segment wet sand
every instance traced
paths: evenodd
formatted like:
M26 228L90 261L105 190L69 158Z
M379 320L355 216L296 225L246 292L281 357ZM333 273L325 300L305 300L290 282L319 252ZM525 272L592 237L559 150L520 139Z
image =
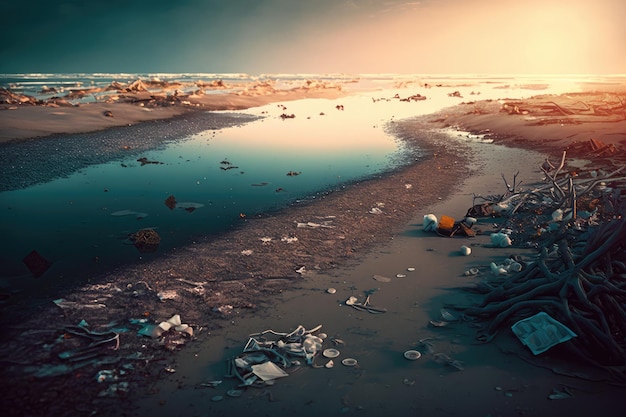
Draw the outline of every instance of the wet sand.
M384 413L410 415L420 414L436 416L463 415L590 415L600 402L611 416L621 415L621 388L602 382L593 382L559 375L551 370L586 373L593 378L604 378L583 365L569 363L561 357L558 348L540 358L533 358L512 334L503 334L490 344L477 344L474 330L465 323L456 323L444 328L433 328L428 321L440 319L440 309L449 304L472 304L480 299L458 289L480 278L466 276L462 273L470 267L478 267L483 275L488 273L488 264L515 254L529 254L528 250L490 248L488 235L494 228L491 219L480 221L478 228L486 233L475 238L445 238L421 231L422 214L447 214L459 219L471 205L473 194L490 195L504 192L500 172L509 177L519 170L519 177L528 183L540 180L540 165L546 154L483 143L467 143L460 141L450 147L467 156L461 171L472 175L456 175L448 185L455 193L426 201L416 207L417 213L399 233L390 234L372 250L344 266L331 270L307 274L295 283L298 289L281 291L262 303L264 307L251 314L230 316L231 321L188 348L190 352L163 362L178 371L154 384L147 395L133 405L139 405L136 415L240 415L253 408L261 415L290 414L313 416L320 414L374 416ZM324 347L336 347L341 353L339 359L350 357L358 360L358 367L345 367L336 359L334 368L302 369L266 389L250 388L239 398L229 398L226 392L236 387L237 379L224 377L227 368L224 361L240 352L249 334L269 329L287 333L300 324L308 328L323 324L321 331L346 342L338 347L328 342ZM407 349L420 349L419 340L431 341L436 353L444 353L464 363L464 371L440 364L428 353L413 363L402 356ZM372 292L371 304L388 310L382 315L353 310L344 303L352 295L363 301L366 292ZM549 400L548 395L567 386L575 395L567 400ZM464 244L473 247L473 254L467 258L459 255L459 247ZM418 173L414 183L426 183L430 177L427 171ZM202 387L201 382L224 380L217 388ZM390 282L380 282L373 279L374 274L390 277ZM336 294L325 293L329 287L338 289ZM328 359L320 358L315 363L323 366ZM545 367L529 365L527 361L534 362ZM410 130L418 125L408 124Z
M120 356L140 352L156 354L156 358L133 372L131 392L113 398L96 396L104 388L93 382L93 371L80 371L50 379L36 379L8 387L12 404L33 415L52 410L54 414L86 414L98 409L100 415L241 415L253 409L259 414L340 415L376 416L382 413L440 415L589 415L602 402L606 415L621 415L621 388L563 376L525 362L530 356L512 335L503 334L493 344L475 345L474 330L463 323L440 329L429 328L428 321L439 319L439 309L447 303L473 302L477 299L456 289L473 280L462 273L472 265L484 270L488 263L523 250L488 248L486 244L492 221L481 222L478 227L487 233L474 239L441 237L421 231L422 216L431 213L461 218L472 204L472 194L499 194L505 190L500 173L510 176L518 171L527 184L542 179L538 168L546 154L424 133L424 129L457 124L458 120L440 116L399 123L395 133L406 140L416 140L427 152L423 161L400 171L318 196L310 202L259 218L245 220L240 228L218 239L203 241L154 262L115 272L68 295L68 300L106 299L107 314L90 309L60 310L55 306L43 307L38 317L11 330L17 338L7 346L15 351L24 340L42 340L33 335L24 335L26 329L58 328L85 319L93 326L106 325L111 319L149 317L160 321L176 313L196 329L196 337L176 353L167 352L157 345L137 338L133 332L121 334ZM266 389L248 389L240 399L224 396L236 381L224 377L226 359L239 353L249 334L267 329L290 331L300 324L310 328L322 323L324 332L344 340L341 357L357 358L358 367L304 368ZM427 355L412 363L401 355L424 338L433 338L434 349L464 362L463 372L440 364ZM342 304L351 294L359 298L372 289L371 303L389 310L380 316L357 311ZM539 360L549 366L569 367L556 349ZM553 389L569 386L575 397L557 401L546 399ZM297 228L296 223L329 221L333 228ZM184 296L162 301L155 294L174 289ZM199 383L217 379L225 380L218 388L198 388ZM193 287L183 281L203 282L203 294L190 295ZM469 257L458 256L458 247L470 243L474 253ZM81 400L75 402L66 391L81 388ZM493 129L485 120L473 126L475 130ZM274 243L265 246L259 238L272 235ZM375 274L391 277L391 282L374 281ZM518 125L515 137L524 138L526 130ZM280 237L298 237L294 243L279 242ZM308 271L301 275L294 271L305 264ZM327 287L337 288L337 294L326 294ZM550 148L559 154L562 141ZM380 207L381 214L371 214L370 209ZM240 252L245 249L254 250L248 257ZM7 370L3 379L15 372L16 368ZM225 397L222 401L211 401L218 394ZM499 113L494 120L510 117Z

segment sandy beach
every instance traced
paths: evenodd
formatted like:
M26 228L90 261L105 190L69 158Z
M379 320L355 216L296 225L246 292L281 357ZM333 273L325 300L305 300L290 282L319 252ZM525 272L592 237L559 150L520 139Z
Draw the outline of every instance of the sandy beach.
M490 344L476 342L476 329L461 321L440 328L430 325L448 304L477 304L479 296L458 289L478 280L463 273L473 267L488 276L490 262L499 262L513 255L532 255L532 248L490 246L490 234L502 225L501 219L478 219L476 237L445 237L423 231L423 217L429 213L463 219L476 197L506 193L505 179L521 179L527 188L544 182L541 167L547 157L556 166L564 150L569 154L565 171L577 170L581 176L598 169L613 170L626 162L626 88L619 86L573 94L516 99L466 101L431 115L393 121L389 129L397 137L422 149L424 156L415 164L326 193L279 211L243 220L240 227L222 236L203 239L153 261L94 277L62 298L74 304L64 308L49 302L21 311L3 310L6 337L2 343L2 408L12 415L234 416L256 410L258 415L295 414L306 416L323 414L368 416L410 414L439 416L590 415L602 404L604 416L622 416L624 388L594 368L571 360L557 348L534 358L511 332L503 333ZM9 147L13 141L46 140L47 135L91 131L184 115L191 111L247 109L266 104L311 98L338 99L351 93L335 85L312 84L284 91L265 85L247 86L238 94L209 94L178 98L175 104L147 106L151 99L141 92L128 95L125 103L98 103L76 106L19 106L9 103L0 112L0 141ZM315 367L305 366L270 386L247 388L237 397L227 394L238 385L235 378L227 378L225 360L239 354L249 335L269 329L288 333L301 324L309 330L320 324L329 337L324 347L334 347L342 352L332 369L323 367L327 360L318 356ZM114 359L46 377L34 377L37 368L58 364L57 353L78 341L61 330L85 319L93 329L107 329L132 319L165 320L176 313L194 329L194 337L172 351L151 338L139 338L134 331L120 333ZM384 314L373 314L346 306L348 297L363 299L369 293L372 305L386 309ZM439 362L422 347L426 340L434 350L460 361L462 368ZM117 379L98 384L93 376L101 369L115 369ZM402 352L421 348L423 357L413 362L404 358ZM343 366L339 359L356 358L358 366ZM469 257L458 255L462 244L473 249ZM562 399L548 399L555 391L572 393ZM106 308L85 307L84 301L106 304ZM106 388L125 381L129 383L116 392ZM424 84L414 89L429 94ZM211 387L207 381L224 381ZM330 346L330 339L343 341Z

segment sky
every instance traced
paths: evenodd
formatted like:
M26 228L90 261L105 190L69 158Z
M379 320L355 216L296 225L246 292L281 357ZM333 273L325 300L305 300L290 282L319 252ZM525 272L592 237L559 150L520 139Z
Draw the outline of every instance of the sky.
M249 74L318 73L371 74L376 73L424 74L626 74L626 0L428 0L414 1L378 0L1 0L0 7L3 23L0 28L0 73L118 72L133 73L245 73Z

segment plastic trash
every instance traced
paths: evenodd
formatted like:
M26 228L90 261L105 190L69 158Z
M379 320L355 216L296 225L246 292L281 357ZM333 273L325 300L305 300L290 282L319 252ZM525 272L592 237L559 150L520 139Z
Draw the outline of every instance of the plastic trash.
M544 312L540 312L535 315L517 322L511 327L513 332L523 344L529 348L534 355L542 353L554 346L569 340L577 336L573 331Z
M437 229L438 220L437 217L433 214L429 214L424 216L423 226L423 230L426 232L435 232Z
M512 242L510 238L507 234L501 233L494 233L490 235L491 239L491 242L494 246L499 247L507 247L512 245Z
M438 224L437 231L438 233L446 236L450 236L452 233L455 222L455 220L451 217L444 215L443 214Z
M259 364L253 365L251 367L253 373L257 376L264 381L268 381L273 380L279 378L288 376L288 374L275 364L270 361Z

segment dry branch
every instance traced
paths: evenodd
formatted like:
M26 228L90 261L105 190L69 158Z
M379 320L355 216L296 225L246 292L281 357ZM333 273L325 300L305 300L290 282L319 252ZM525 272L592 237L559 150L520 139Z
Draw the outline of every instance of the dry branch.
M506 277L491 277L468 290L485 295L477 306L461 307L465 319L484 323L476 338L488 343L503 329L508 329L514 323L543 311L573 330L578 336L564 343L567 349L583 360L608 371L622 382L626 382L626 216L623 202L626 186L626 177L617 177L626 166L589 178L577 178L564 171L566 153L564 152L559 167L550 172L543 167L547 183L528 191L516 189L505 180L506 198L495 199L500 207L509 207L504 211L511 225L520 224L519 216L531 217L529 223L536 224L543 214L561 210L564 217L557 219L550 218L537 245L538 253L519 273Z

